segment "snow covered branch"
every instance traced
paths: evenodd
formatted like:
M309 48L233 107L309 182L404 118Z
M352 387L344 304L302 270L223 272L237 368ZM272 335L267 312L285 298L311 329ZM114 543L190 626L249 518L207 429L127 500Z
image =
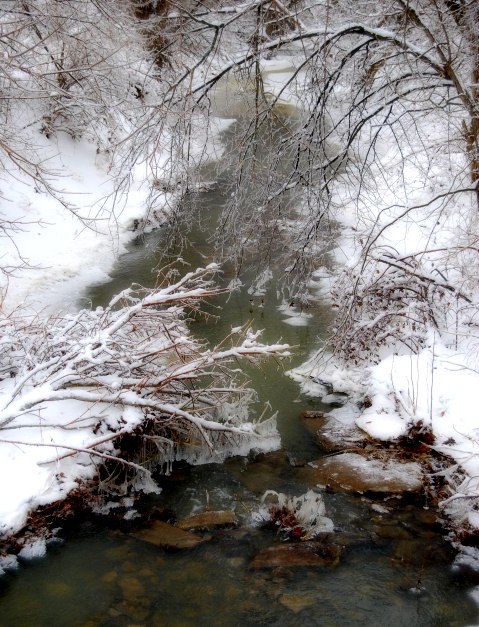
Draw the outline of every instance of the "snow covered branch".
M168 464L176 458L189 457L188 448L194 449L191 459L219 459L238 450L275 447L278 441L274 425L254 424L247 420L246 402L250 395L236 363L244 358L253 363L268 356L284 357L289 354L287 344L265 346L250 328L236 328L219 346L209 349L190 336L185 323L186 311L198 314L203 300L222 292L211 283L218 266L214 264L179 277L172 268L160 274L157 287L152 289L133 286L112 299L108 307L81 311L73 315L60 315L45 321L38 318L28 321L15 314L0 319L2 337L0 399L0 446L11 451L31 446L46 450L57 449L54 456L38 453L37 464L55 466L75 454L86 465L89 459L116 462L138 471L155 449L156 464Z

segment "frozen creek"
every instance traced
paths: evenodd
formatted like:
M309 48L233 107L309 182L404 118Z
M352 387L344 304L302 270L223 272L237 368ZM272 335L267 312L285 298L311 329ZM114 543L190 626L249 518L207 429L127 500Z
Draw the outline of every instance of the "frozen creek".
M300 471L323 453L298 417L304 411L330 408L300 395L298 385L273 364L247 372L258 395L258 413L266 400L278 414L278 426L282 440L282 450L247 459L233 458L224 463L193 467L179 464L170 476L157 475L163 493L135 503L135 509L145 517L169 509L178 520L206 510L233 510L238 523L235 529L209 530L204 541L191 548L173 551L146 542L135 532L134 521L112 526L100 518L80 521L72 528L59 533L61 543L50 546L46 558L26 562L0 579L0 625L72 626L181 625L384 625L477 625L477 607L471 594L476 583L473 574L452 566L453 556L434 524L436 514L424 497L377 500L336 490L323 494L327 516L333 521L334 530L327 538L343 548L337 564L314 567L253 568L252 563L264 548L282 545L277 533L254 526L251 513L258 510L265 490L274 490L292 497L304 494L310 487ZM223 302L218 321L199 320L190 325L193 332L213 345L226 336L231 328L253 320L254 328L265 328L264 339L270 343L280 338L297 347L291 367L303 362L327 326L330 310L319 303L298 319L281 310L273 278L264 297L250 298L247 276L244 287ZM92 288L89 295L94 305L106 302L109 296L133 282L148 284L155 276L151 273L163 235L161 230L132 243L127 254L122 257L110 283ZM212 251L201 229L192 232L190 244L181 256L194 267L209 263ZM216 212L225 200L219 190L200 194L198 201L205 216ZM231 279L226 269L225 284Z

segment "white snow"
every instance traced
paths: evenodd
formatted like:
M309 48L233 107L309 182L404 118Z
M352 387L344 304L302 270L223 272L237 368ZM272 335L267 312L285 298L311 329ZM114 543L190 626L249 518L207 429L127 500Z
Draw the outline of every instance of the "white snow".
M280 310L285 317L283 322L292 326L307 326L310 320L313 316L312 314L303 311L292 303L284 303L277 308Z
M0 576L4 574L6 570L13 570L18 568L18 560L16 556L7 554L6 556L0 555Z
M109 272L128 241L134 237L133 220L142 218L146 211L146 201L149 191L146 174L141 165L137 166L130 190L122 205L112 215L109 197L114 191L112 176L106 169L94 145L85 140L74 140L62 133L48 140L38 133L36 139L47 156L50 168L60 173L62 190L60 194L63 201L72 205L73 211L69 211L61 203L45 193L39 192L30 181L8 177L8 187L0 201L0 214L11 220L19 220L13 241L3 237L1 253L2 266L26 266L15 271L13 277L0 277L0 288L6 295L2 308L9 310L26 303L36 310L47 307L52 311L74 307L83 289L94 283L107 280Z
M36 559L44 557L46 553L46 542L45 538L39 538L25 545L18 554L20 558L28 560L32 559Z
M456 304L445 304L436 328L431 325L424 346L417 354L392 342L380 348L377 363L348 363L325 353L320 364L314 357L289 374L301 383L303 392L326 399L331 390L347 394L349 406L357 412L351 419L370 436L386 442L404 436L413 425L418 424L433 431L435 449L449 456L465 474L461 479L450 477L452 496L442 505L455 520L473 529L479 529L479 515L472 507L479 497L479 423L477 417L479 402L479 353L475 303L458 297ZM455 251L477 232L476 208L473 199L456 197L438 212L436 203L427 204L431 197L447 189L455 173L464 171L461 154L445 155L432 148L427 179L420 170L421 155L415 155L416 162L400 169L396 148L377 142L377 152L388 166L390 178L387 182L378 176L371 194L365 190L357 206L352 202L346 188L337 187L335 192L340 211L336 217L342 228L332 255L336 263L332 271L318 272L314 278L318 296L324 300L337 280L341 269L356 272L360 266L359 252L371 233L379 234L374 244L378 259L382 250L392 249L396 259L415 254L424 264L420 271L440 285L447 283L436 270L442 261L447 269L449 282L455 282L475 299L477 295L477 265L475 259L453 257ZM446 129L445 121L420 121L432 145ZM363 272L383 272L387 266L370 262ZM372 328L379 318L389 314L386 308L375 318L361 323ZM438 256L428 261L420 251L438 249ZM356 403L368 398L367 406L358 411ZM451 262L445 262L441 253L450 250ZM469 318L461 312L469 312Z
M309 539L323 533L332 533L334 530L334 523L330 518L326 516L326 509L323 498L321 493L311 490L297 497L295 496L289 497L286 495L272 490L268 490L263 494L259 511L252 513L252 521L257 524L262 524L274 517L273 511L279 512L285 509L292 514L304 531L304 539ZM290 528L282 525L282 530L290 531Z
M76 310L82 292L88 285L106 280L118 256L135 234L132 227L134 219L140 220L147 211L146 201L149 193L149 176L143 166L137 166L133 172L131 185L121 204L112 213L111 196L114 190L113 181L102 155L97 153L96 146L84 139L74 140L62 132L49 138L32 130L33 139L48 163L50 169L58 174L56 198L38 190L31 180L18 173L3 172L3 194L0 198L0 214L4 218L19 223L12 238L2 238L1 259L2 266L16 268L10 276L1 274L0 289L3 295L2 313L6 315L20 311L27 316ZM94 410L85 411L84 404L73 401L58 401L38 419L35 414L26 413L1 431L0 446L0 535L11 533L21 528L28 513L40 505L64 498L68 492L78 486L75 479L89 479L95 475L95 467L89 455L68 458L54 465L42 465L66 447L85 447L94 440L92 429L98 420ZM0 385L0 405L9 398L14 379L4 378ZM46 547L40 541L21 552L24 557L40 556ZM126 411L121 419L133 425L139 420L139 415ZM119 413L111 409L109 419L113 426L120 418ZM42 394L48 391L38 386L30 394ZM78 414L83 418L72 427L67 427ZM15 400L6 411L15 412Z
M387 514L391 512L386 508L379 504L375 503L374 502L371 506L371 509L380 514Z

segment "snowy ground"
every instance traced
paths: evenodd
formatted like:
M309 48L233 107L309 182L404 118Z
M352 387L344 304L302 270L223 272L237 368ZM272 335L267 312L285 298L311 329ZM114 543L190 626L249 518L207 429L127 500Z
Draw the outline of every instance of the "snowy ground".
M18 222L13 239L4 237L2 241L2 266L18 268L9 276L3 276L2 290L4 295L1 311L8 316L46 314L77 310L86 287L97 282L105 281L119 255L134 236L133 220L141 220L145 212L148 189L147 178L140 165L134 174L132 186L123 206L112 217L108 198L114 188L105 163L92 144L85 141L75 141L65 135L49 140L39 134L37 138L48 157L49 168L61 174L57 187L65 188L60 197L74 207L75 215L52 197L37 191L32 182L11 176L6 179L0 204L0 212L6 219ZM93 435L90 427L82 428L78 423L69 431L42 427L42 421L38 428L16 429L3 430L2 439L32 443L24 446L0 443L0 474L3 478L0 493L0 536L20 529L29 511L39 506L60 499L78 485L74 480L92 478L96 466L72 457L55 466L39 465L57 454L56 444L77 447L91 445ZM83 414L83 425L91 425L91 413L74 401L56 402L54 411L41 416L48 423L67 425L79 414ZM7 398L14 381L6 377L1 384L2 398ZM2 332L4 343L7 339L4 324ZM27 424L34 419L27 414ZM35 442L47 445L36 447Z
M458 196L439 210L429 203L429 199L447 190L452 178L465 170L461 154L453 155L438 152L439 139L447 127L445 120L427 121L426 134L432 143L425 155L419 156L403 170L402 157L387 142L379 143L378 148L389 175L388 181L378 173L372 196L364 192L359 206L352 203L347 189L336 189L337 203L342 207L337 216L341 234L332 253L335 264L331 273L323 268L318 271L314 288L320 298L327 299L342 269L357 271L363 242L373 233L381 233L375 244L378 251L390 249L397 258L413 257L422 261L421 271L446 282L436 269L446 268L448 281L466 291L472 300L459 299L444 306L437 328L430 328L423 348L418 355L396 345L381 347L379 363L370 365L365 361L356 365L323 358L319 363L314 355L310 361L291 373L307 394L328 398L331 390L319 382L327 382L333 386L334 392L345 393L351 404L350 420L373 438L387 442L405 435L414 423L432 430L434 438L433 449L451 457L450 480L451 496L440 504L459 526L479 530L479 514L474 506L479 494L479 423L477 415L479 404L479 335L475 332L477 307L473 305L477 292L476 259L471 257L466 262L456 253L477 230L475 200ZM381 274L386 266L371 263L369 272ZM358 414L356 405L367 397L369 405ZM420 207L398 220L405 206ZM420 251L438 250L429 258ZM453 477L454 470L465 472ZM365 317L363 324L373 323Z
M149 192L146 166L138 166L133 174L133 183L123 205L111 214L111 195L114 191L112 179L107 170L108 164L103 155L97 154L95 146L86 141L73 140L66 134L48 140L39 133L36 141L43 144L41 148L46 157L50 169L60 174L57 186L60 198L73 207L74 213L47 194L38 192L32 182L9 176L2 188L3 196L0 200L0 213L18 224L12 239L3 237L1 252L2 267L20 267L8 278L2 276L2 291L6 294L2 308L8 311L26 303L37 311L46 306L54 311L75 306L84 289L89 285L106 280L119 254L135 235L133 227L135 219L141 219L146 211L146 200Z

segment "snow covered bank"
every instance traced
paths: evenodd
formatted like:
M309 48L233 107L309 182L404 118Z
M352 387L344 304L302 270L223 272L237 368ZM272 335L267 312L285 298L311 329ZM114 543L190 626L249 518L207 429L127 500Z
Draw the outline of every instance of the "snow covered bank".
M359 427L372 438L387 443L408 437L413 431L415 439L428 443L432 432L433 442L430 449L448 456L453 460L443 475L449 484L449 497L444 497L440 507L461 527L479 530L479 516L474 506L479 494L479 429L477 417L479 402L479 374L475 354L470 355L445 347L438 338L431 335L430 345L416 355L390 355L378 363L367 367L324 369L313 363L305 364L290 374L300 382L304 393L314 396L321 396L327 400L329 392L321 382L332 384L334 391L346 393L355 410L341 414L349 416L350 423ZM358 411L356 403L361 404L362 409Z
M38 189L31 180L18 176L4 176L3 196L0 200L0 214L14 226L11 236L3 238L1 263L3 268L12 268L12 273L1 276L1 289L4 294L3 311L12 311L16 306L27 305L31 310L39 311L46 306L50 312L76 309L83 290L89 285L108 280L108 275L127 243L136 236L135 227L147 215L149 194L153 180L145 165L138 165L132 173L132 180L129 191L113 209L115 181L108 169L109 164L106 156L98 153L95 145L86 140L74 140L64 133L50 139L39 133L34 139L50 168L58 172L57 185L59 189L58 198ZM157 212L161 221L161 199L157 198ZM164 193L163 205L171 194Z
M234 373L222 388L207 391L193 409L178 396L180 389L197 376L212 377L219 383L228 372L227 361L246 355L254 360L269 352L250 331L233 352L202 352L183 322L183 305L198 306L199 301L217 293L201 271L179 280L176 275L161 278L163 289L135 294L126 290L105 309L91 310L82 297L88 285L105 282L127 244L138 235L137 227L149 229L168 219L177 191L160 182L172 180L168 151L155 156L154 170L145 160L128 173L128 185L117 194L118 176L113 175L111 158L88 139L74 139L63 131L49 137L31 127L30 140L56 177L54 194L42 189L29 177L13 169L2 174L4 192L0 199L0 216L9 227L2 242L2 267L9 270L1 275L2 304L0 322L2 338L0 393L0 475L5 478L0 485L0 538L17 532L36 508L61 500L84 483L97 478L102 465L119 464L136 473L132 488L147 491L158 489L143 466L122 460L122 437L138 433L140 439L148 425L148 442L143 446L167 471L175 460L186 459L192 463L217 462L232 454L247 454L251 449L268 450L279 448L279 439L274 418L256 425L248 418L246 389L238 397ZM206 138L201 128L191 146L208 159L221 153L216 134L230 123L217 120L212 138ZM158 418L170 417L164 430L151 427L156 412ZM144 299L148 292L154 295L149 315ZM104 486L114 492L128 489L128 480L124 486ZM176 420L181 437L171 439ZM275 346L273 353L286 351L286 347ZM176 380L176 391L166 389ZM217 270L212 267L205 271L209 276ZM242 330L235 330L236 343ZM214 373L219 361L221 372ZM194 405L191 391L186 392Z
M124 247L135 236L134 225L145 217L151 182L145 167L137 166L132 174L130 190L113 209L115 180L110 170L111 161L86 139L75 140L63 132L49 138L32 128L30 132L32 142L51 172L55 172L55 193L51 194L39 188L31 178L13 170L4 172L0 208L1 219L10 227L2 239L1 263L6 272L1 275L2 309L2 380L0 384L1 419L0 473L3 478L0 494L0 535L10 534L21 528L28 514L40 506L62 499L82 481L91 479L96 475L98 458L85 453L50 462L80 448L86 451L99 444L103 455L113 452L111 442L104 444L94 426L102 422L113 432L135 429L144 417L140 413L108 406L103 409L71 398L55 400L46 368L67 340L68 325L62 330L59 319L84 304L81 299L85 287L106 280ZM88 315L95 317L95 311L84 315L86 336L79 340L86 348ZM14 420L7 425L6 413L13 411Z
M0 475L11 478L10 483L2 482L0 505L0 535L8 535L21 528L28 513L39 506L62 499L84 479L99 478L103 492L124 494L132 488L150 491L158 488L150 481L149 463L169 466L174 460L185 459L193 463L220 461L233 453L277 449L279 442L274 419L258 424L249 421L243 397L248 398L248 391L240 384L237 371L228 365L243 357L253 362L269 355L284 356L289 354L287 345L264 346L259 340L259 334L241 328L231 331L231 347L226 340L215 349L207 350L190 337L183 321L184 308L196 306L203 299L218 293L210 280L218 268L213 265L203 270L199 269L173 281L176 274L171 271L155 289L127 289L113 299L108 307L53 317L46 321L36 318L28 324L25 317L5 317L1 319L2 342L1 369L8 374L0 384Z
M448 484L448 496L443 495L441 506L457 525L474 532L479 526L476 504L479 500L479 424L476 413L479 402L479 359L477 326L478 306L477 279L477 251L474 247L477 219L474 196L451 195L445 203L441 194L446 189L449 194L451 176L456 182L467 172L463 154L441 154L435 148L440 136L448 131L448 121L440 118L427 118L416 124L420 133L430 139L425 151L408 138L408 144L414 157L405 169L401 150L385 141L378 141L375 147L381 163L370 167L377 179L356 199L352 199L349 190L338 183L332 200L341 208L336 215L340 231L331 254L331 268L318 270L312 287L320 298L329 300L339 313L331 328L331 344L305 364L291 373L301 384L306 393L329 400L332 392L346 394L349 402L361 408L358 416L351 412L351 420L371 437L384 442L395 441L412 433L434 450L451 458L451 468L444 474Z

